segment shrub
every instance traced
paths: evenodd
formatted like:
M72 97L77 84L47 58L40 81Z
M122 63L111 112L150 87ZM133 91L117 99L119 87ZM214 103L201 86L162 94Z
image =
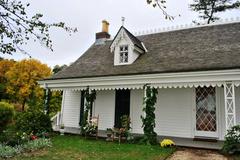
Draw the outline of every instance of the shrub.
M231 154L240 153L240 125L235 125L237 126L234 126L230 129L228 131L225 137L225 140L222 150L224 153Z
M40 134L48 132L50 132L52 129L50 117L42 112L37 110L31 110L26 112L20 113L18 114L16 118L16 125L17 129L28 134L32 134L37 135L35 134Z
M0 158L9 158L14 156L20 153L24 152L28 152L33 151L47 147L51 147L52 145L51 141L49 140L51 139L47 139L42 138L38 139L37 139L33 141L27 141L29 142L22 144L24 145L19 145L14 147L5 145L1 145L0 143Z
M14 147L3 145L0 144L0 157L5 158L9 158L14 156L19 153L20 153L20 151L18 147Z
M1 133L12 120L14 115L14 106L8 103L4 102L0 102L0 131Z
M172 140L168 139L165 139L161 142L160 143L161 147L170 147L175 146L175 144Z
M52 145L52 141L51 143L50 139L40 138L38 139L37 139L30 141L29 142L22 145L23 150L26 151L32 151L40 149L47 147L51 147Z
M5 129L2 133L1 135L0 133L0 143L11 146L14 146L19 145L28 141L29 140L29 136L26 133L17 131L15 126L13 125L11 125L6 128L8 129Z

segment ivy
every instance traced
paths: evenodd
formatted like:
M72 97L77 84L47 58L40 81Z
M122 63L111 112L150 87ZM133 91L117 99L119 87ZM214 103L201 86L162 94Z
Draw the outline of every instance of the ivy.
M85 106L83 118L83 121L81 127L81 133L84 134L85 134L85 129L87 125L88 127L88 120L89 112L91 108L91 106L95 100L96 98L96 91L94 90L90 91L89 87L88 86L84 93L84 97L86 101Z
M145 112L145 117L143 116L141 116L142 121L143 125L142 125L144 133L144 138L143 136L142 142L146 144L150 144L152 145L157 143L157 135L155 131L154 132L155 124L155 112L154 114L155 109L155 105L157 100L157 96L158 92L156 88L152 88L148 85L146 85L145 84L144 89L146 92L146 94L143 99L143 112Z

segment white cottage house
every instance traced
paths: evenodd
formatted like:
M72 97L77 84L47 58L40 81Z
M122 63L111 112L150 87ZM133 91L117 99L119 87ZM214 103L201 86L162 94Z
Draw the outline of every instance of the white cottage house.
M159 136L175 138L179 140L176 144L191 146L197 145L196 140L207 139L216 140L216 142L224 140L224 136L230 127L240 123L240 22L230 22L222 24L207 25L180 29L176 28L171 31L165 31L138 36L135 36L122 25L113 39L111 39L108 30L108 22L103 20L103 28L102 32L96 34L96 41L82 56L67 68L49 78L38 82L44 87L53 90L59 90L63 91L62 107L61 112L61 121L65 126L66 132L75 133L79 133L79 122L83 113L84 98L80 94L88 87L92 90L97 90L96 99L92 106L91 115L99 115L99 130L105 130L119 125L119 117L126 114L130 116L131 120L131 133L143 134L141 117L144 93L143 86L147 84L158 89L158 94L155 115L156 113L156 126L155 131ZM204 142L200 147L214 148L212 143Z

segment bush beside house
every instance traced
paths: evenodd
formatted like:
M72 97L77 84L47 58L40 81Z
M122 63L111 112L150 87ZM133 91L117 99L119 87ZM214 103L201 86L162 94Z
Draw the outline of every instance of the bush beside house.
M14 106L8 103L4 102L0 102L0 133L4 130L9 123L13 120L14 112Z
M228 131L225 137L224 145L222 149L222 151L226 154L235 154L240 153L240 125L235 125L237 126L234 126L230 129Z
M49 132L52 130L50 117L42 112L38 110L30 109L25 112L20 112L14 115L14 107L6 102L0 102L0 120L1 124L0 145L0 158L5 158L12 157L20 153L32 151L46 147L51 146L51 141L47 137Z
M19 113L16 118L16 128L19 130L24 132L28 134L32 134L30 133L37 135L37 134L41 134L52 131L51 120L49 116L44 113L44 112L32 109L27 112Z

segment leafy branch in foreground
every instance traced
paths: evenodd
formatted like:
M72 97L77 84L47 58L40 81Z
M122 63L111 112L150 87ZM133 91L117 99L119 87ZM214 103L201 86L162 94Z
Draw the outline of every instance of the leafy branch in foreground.
M154 8L157 7L160 9L165 17L165 19L172 20L174 20L174 17L167 13L166 10L166 5L165 7L166 1L164 0L147 0L147 3L153 6Z
M27 54L21 47L21 45L26 44L30 40L39 41L43 45L53 51L52 41L49 33L49 29L53 27L57 28L61 28L66 31L71 35L71 33L77 32L77 29L66 26L64 22L52 23L47 23L42 20L43 15L38 13L30 17L26 11L26 8L30 5L29 3L25 4L18 0L11 1L7 0L0 0L0 52L4 54L12 54L18 50L23 53Z

